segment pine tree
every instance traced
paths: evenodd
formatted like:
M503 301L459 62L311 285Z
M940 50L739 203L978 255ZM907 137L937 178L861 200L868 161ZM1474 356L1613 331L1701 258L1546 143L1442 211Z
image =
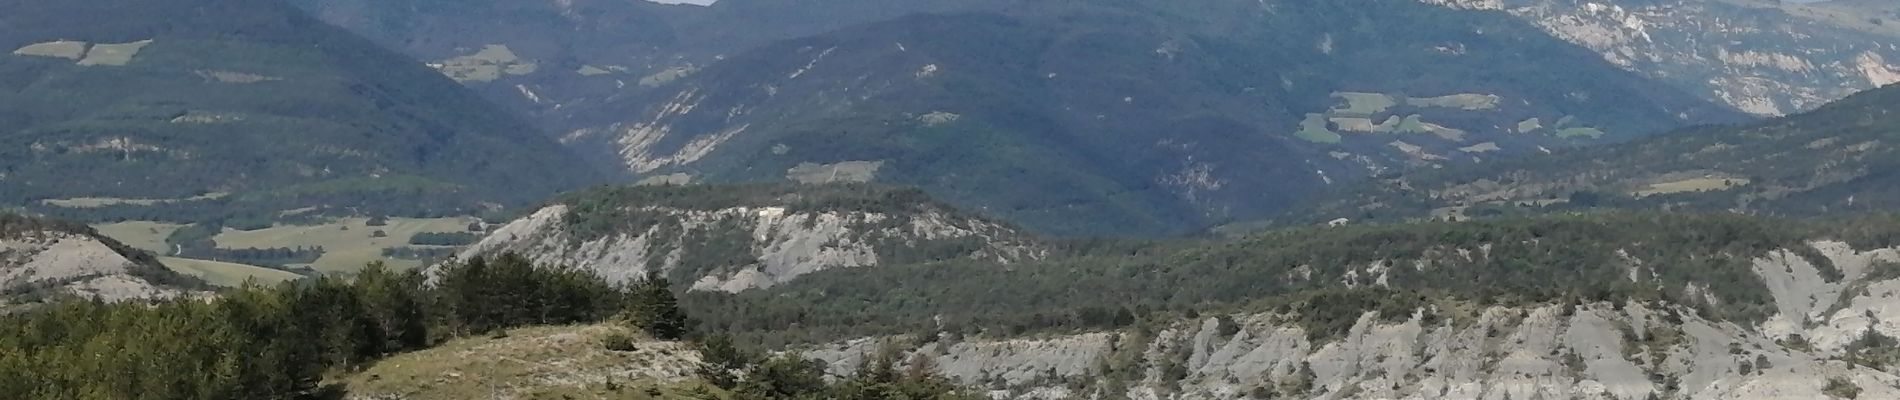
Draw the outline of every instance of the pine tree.
M634 290L632 309L634 323L656 338L664 340L677 340L685 337L689 332L687 317L679 308L677 299L671 290L669 280L657 274L650 274L646 279L642 280Z
M729 390L734 389L738 384L738 377L735 371L740 371L753 362L752 357L734 346L729 336L721 334L715 334L707 336L700 340L698 346L701 357L701 364L698 368L698 375L716 387Z
M371 344L375 356L406 350L422 348L428 344L428 320L421 301L416 294L424 291L420 274L414 272L404 273L391 272L382 262L374 262L358 273L354 282L354 290L360 294L364 310L381 342Z
M803 354L793 352L774 357L754 366L747 371L746 378L734 392L734 398L746 400L783 399L814 399L821 398L828 387L823 377L823 367L815 362L805 358Z

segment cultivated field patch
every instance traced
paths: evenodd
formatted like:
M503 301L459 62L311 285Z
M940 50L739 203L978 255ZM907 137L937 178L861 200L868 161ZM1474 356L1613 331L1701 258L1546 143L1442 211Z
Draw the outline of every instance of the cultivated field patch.
M1459 148L1460 152L1473 153L1479 153L1499 151L1503 149L1494 142L1486 142L1475 145Z
M1566 128L1559 130L1556 136L1559 138L1582 138L1597 139L1603 137L1606 133L1599 129L1592 127L1574 127L1572 128Z
M644 87L657 87L691 75L698 70L692 67L674 67L640 78L638 84Z
M322 257L309 265L291 265L291 267L309 267L325 273L353 273L372 261L385 261L392 269L403 270L422 266L419 260L387 259L382 250L406 246L415 234L427 232L465 232L471 223L478 222L473 217L420 219L406 218L389 218L384 226L369 226L366 218L348 218L321 225L280 226L252 231L228 230L212 238L221 249L323 247L325 251Z
M160 257L159 262L175 271L201 279L212 285L227 287L238 287L249 282L261 285L270 285L304 277L295 273L280 270L240 264L203 260L168 257Z
M1391 96L1378 93L1350 92L1336 92L1332 96L1344 100L1345 104L1330 110L1336 115L1350 115L1369 116L1383 112L1398 104Z
M1328 121L1325 115L1315 113L1306 115L1305 120L1301 123L1300 130L1295 133L1295 136L1301 139L1318 143L1339 143L1342 139L1341 135L1328 129Z
M1666 194L1717 191L1726 190L1747 185L1751 183L1749 179L1737 178L1704 177L1651 184L1630 194L1639 197Z
M130 221L117 223L94 225L94 229L103 235L135 248L152 252L156 254L170 254L172 250L166 242L166 238L185 225L159 222L141 221Z
M1517 124L1515 132L1520 134L1525 133L1531 133L1539 130L1543 128L1543 125L1540 118L1533 117L1520 122Z
M185 202L212 200L220 199L230 195L229 193L216 192L188 198L170 199L141 199L97 197L86 197L62 199L47 199L40 202L45 205L66 208L94 208L123 205L147 206Z
M129 64L136 55L145 47L154 42L150 39L135 42L112 44L102 43L93 45L86 53L85 57L77 63L82 66L123 66Z
M430 65L458 82L491 82L505 75L526 75L534 73L538 68L538 64L521 59L506 45L492 44L473 54L448 59Z
M885 162L882 161L847 161L833 164L824 164L802 163L788 170L787 179L807 184L820 184L844 182L868 182L873 180L877 172Z
M32 44L19 48L11 53L15 55L28 56L63 58L74 60L78 60L84 56L87 46L86 42L61 40L56 41Z
M1498 95L1465 93L1426 98L1408 98L1406 104L1416 107L1427 107L1454 108L1472 111L1488 110L1497 109L1502 99Z

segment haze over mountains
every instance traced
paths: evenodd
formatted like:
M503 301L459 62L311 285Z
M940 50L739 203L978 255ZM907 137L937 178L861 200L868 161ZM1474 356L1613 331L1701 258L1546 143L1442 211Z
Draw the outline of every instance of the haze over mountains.
M633 0L84 0L53 2L0 0L0 394L0 398L242 398L1145 399L1870 399L1900 397L1900 181L1893 177L1900 96L1899 5L1869 0L1801 4L1750 0L1085 0L722 0L704 7Z
M1596 208L1645 209L1688 212L1715 211L1804 216L1888 211L1900 205L1893 176L1892 136L1900 129L1900 85L1863 92L1811 112L1746 125L1696 128L1617 145L1499 163L1478 168L1457 168L1394 176L1344 191L1340 196L1322 197L1315 209L1302 209L1285 218L1342 218L1373 219L1442 218L1574 211Z
M165 216L180 221L242 217L271 219L288 210L396 213L472 212L487 203L522 203L591 181L600 176L529 125L413 61L309 17L283 3L168 0L56 2L7 1L0 19L0 108L0 153L0 196L9 204L58 213L110 218Z
M1389 0L1370 7L1295 3L1208 2L1191 6L1164 2L1037 3L916 1L803 4L763 1L722 2L708 8L675 8L618 2L518 4L539 23L485 30L482 16L505 8L479 3L458 8L457 19L335 1L304 3L318 14L401 46L504 102L521 102L593 159L640 177L699 182L787 181L815 175L916 185L960 204L1011 218L1038 230L1061 233L1181 233L1224 219L1259 217L1334 181L1345 182L1388 169L1450 163L1635 137L1687 124L1735 120L1733 112L1647 81L1510 19ZM377 26L424 27L391 35ZM912 12L945 12L875 23ZM417 38L456 37L455 45ZM593 45L607 37L625 38L610 46ZM965 147L971 136L988 147ZM657 25L608 21L658 21Z
M1607 61L1753 114L1768 116L1802 112L1855 92L1900 81L1900 51L1894 47L1900 40L1900 30L1885 21L1899 17L1892 3L1875 1L1833 1L1810 4L1768 0L1656 1L1488 0L1423 0L1429 3L1464 9L1501 10L1535 24L1554 35L1600 53Z
M192 28L118 28L12 40L21 88L87 93L89 79L62 79L45 73L131 74L189 100L85 94L69 109L15 108L26 133L13 136L39 160L10 168L15 203L74 218L120 218L157 214L272 219L271 213L342 203L400 213L474 212L485 202L517 205L597 179L598 171L672 183L868 181L918 186L951 202L1044 232L1067 234L1181 234L1221 222L1269 217L1311 195L1381 173L1467 164L1629 139L1698 123L1739 121L1734 108L1761 115L1798 110L1887 79L1884 43L1893 36L1880 25L1838 17L1848 9L1878 18L1879 5L1852 3L1777 6L1736 1L1589 6L1554 2L1460 2L1441 9L1400 1L1374 2L1377 6L1213 1L1191 5L1138 1L1052 4L927 1L791 3L767 0L730 1L707 7L617 1L483 2L300 0L312 14L410 54L536 124L530 127L431 78L402 79L401 91L347 93L319 86L322 79L239 71L288 69L292 62L245 66L259 57L227 56L221 69L164 66L168 44L142 44L164 33L189 44ZM379 114L300 106L304 116L249 109L265 102L203 103L267 91L380 107L431 98L410 111ZM290 27L247 29L239 17L221 21L262 44L307 27L325 37L341 35L269 4L224 10L231 16L274 15ZM209 150L125 134L91 133L92 139L32 137L66 129L117 129L162 119L164 123L134 126L166 139L185 131L230 131ZM56 171L93 170L105 179L152 167L181 172L170 178L69 188L46 176ZM249 129L295 129L310 142L253 143L255 161L221 161L221 146L258 138ZM345 63L360 70L422 72L381 54ZM324 132L377 132L375 141L345 146ZM94 47L131 54L117 69L85 53ZM1708 19L1765 22L1777 29L1750 30L1743 23L1700 25L1672 22ZM214 171L235 165L259 166L234 180ZM84 121L102 128L55 128L49 121ZM355 71L303 69L353 80ZM1523 23L1469 8L1507 10ZM570 147L551 149L535 130ZM28 36L62 33L34 28Z

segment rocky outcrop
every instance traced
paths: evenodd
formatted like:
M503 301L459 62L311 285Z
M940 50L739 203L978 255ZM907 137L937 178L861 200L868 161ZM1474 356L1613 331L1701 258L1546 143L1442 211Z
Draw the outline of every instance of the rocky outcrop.
M583 233L571 228L591 217L577 215L569 204L554 204L499 228L460 254L461 259L515 252L541 265L561 265L593 271L617 283L642 278L651 270L677 280L691 281L694 290L734 292L777 285L807 274L835 268L873 267L886 264L935 261L961 258L1005 262L1043 258L1047 252L1025 235L999 224L932 207L913 212L863 212L838 209L795 209L768 202L755 205L703 209L635 204L615 204L626 211L615 218L641 221L594 221L618 227L607 233Z
M0 307L10 300L65 295L114 301L176 297L190 292L153 278L161 275L176 276L148 256L96 234L80 225L71 226L48 222L29 224L16 222L30 220L0 215Z
M1834 398L1852 387L1863 398L1900 398L1900 378L1888 370L1846 361L1857 340L1872 335L1900 337L1900 282L1900 249L1857 250L1841 242L1814 241L1805 249L1780 250L1754 260L1755 272L1771 289L1778 312L1759 324L1706 319L1687 306L1657 302L1554 303L1483 307L1429 306L1401 316L1364 312L1342 333L1311 331L1294 315L1263 313L1205 317L1153 328L1001 340L932 340L907 352L912 363L925 358L947 376L989 389L995 398L1235 399L1240 398L1357 399L1811 399ZM887 340L863 339L809 350L807 355L830 364L832 374L847 374ZM1646 280L1641 261L1630 260L1632 280Z
M1771 116L1802 112L1859 91L1900 81L1900 65L1889 60L1900 60L1899 38L1824 19L1804 17L1806 5L1784 2L1669 0L1420 0L1428 3L1463 9L1502 10L1540 26L1553 35L1595 51L1614 64L1757 115Z

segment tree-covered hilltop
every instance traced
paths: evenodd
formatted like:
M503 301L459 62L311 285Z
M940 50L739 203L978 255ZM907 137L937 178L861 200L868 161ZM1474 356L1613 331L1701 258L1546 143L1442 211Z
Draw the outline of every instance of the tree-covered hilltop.
M1653 301L1687 305L1712 319L1752 324L1777 312L1767 284L1754 269L1754 261L1780 249L1791 251L1837 281L1841 273L1806 242L1837 239L1860 249L1900 246L1900 217L1888 215L1836 221L1798 221L1730 215L1584 214L1466 222L1309 228L1268 232L1240 239L1169 244L1158 247L1097 247L1089 255L1002 267L975 262L951 262L812 274L783 286L733 295L693 293L683 302L706 328L725 330L746 339L775 345L833 341L857 336L941 331L1006 337L1042 330L1072 331L1117 327L1150 317L1220 310L1280 311L1301 315L1311 335L1336 335L1367 310L1410 310L1433 304L1520 305L1568 301Z
M478 335L501 335L515 327L613 321L635 327L657 340L681 340L693 335L665 279L648 280L633 286L615 286L591 274L557 266L536 266L517 256L507 255L491 260L473 259L437 270L431 286L420 272L394 272L374 264L350 280L327 277L275 286L239 288L210 301L196 299L158 302L154 304L70 300L25 313L0 316L0 393L10 398L63 399L98 398L276 398L322 398L349 393L350 387L330 384L325 378L366 367L394 354L429 348L451 338ZM702 392L709 399L895 398L967 399L962 389L927 374L866 373L828 384L819 365L795 358L768 359L720 346L725 340L714 334L701 341L711 366L700 369L720 392ZM599 345L613 351L628 351L635 337L607 337Z
M1890 86L1855 95L1809 112L1746 125L1698 127L1618 145L1561 152L1546 156L1506 160L1468 167L1398 173L1318 197L1313 205L1290 212L1276 222L1297 223L1343 218L1387 221L1433 217L1479 217L1560 212L1596 208L1680 211L1737 211L1770 215L1809 216L1891 211L1900 207L1900 163L1900 149L1893 144L1900 122L1900 87Z
M154 218L188 222L226 216L267 217L312 206L329 213L432 214L481 210L494 204L523 204L601 177L529 125L412 60L312 18L278 1L172 0L100 0L52 2L11 0L0 3L0 81L0 199L2 203L85 219Z

